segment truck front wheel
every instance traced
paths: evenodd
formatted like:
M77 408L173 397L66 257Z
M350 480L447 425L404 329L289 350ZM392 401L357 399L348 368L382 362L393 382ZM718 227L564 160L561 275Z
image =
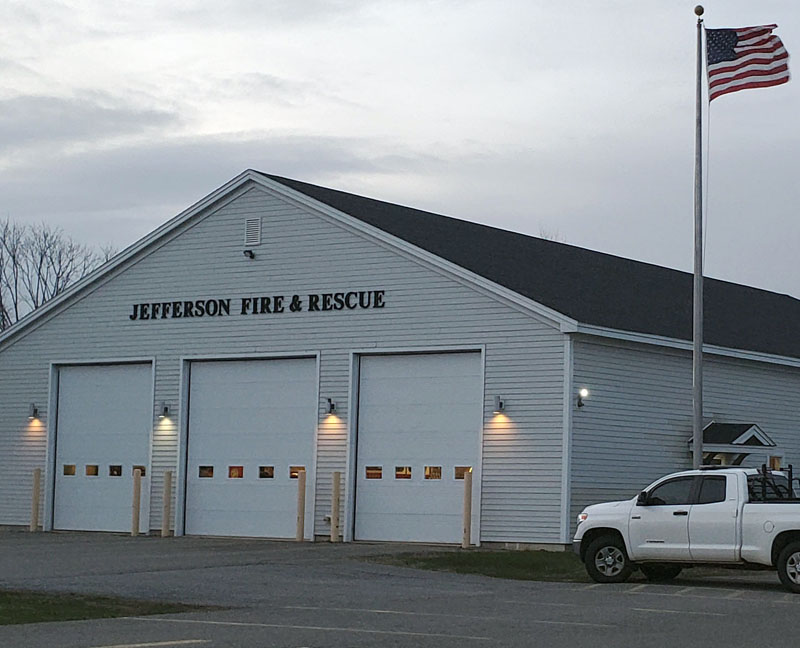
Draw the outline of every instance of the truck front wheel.
M628 557L622 540L618 537L611 535L605 535L597 538L590 543L585 554L585 564L588 575L597 583L619 583L627 581L633 570L631 563Z
M800 593L800 542L796 541L788 544L781 552L778 558L777 565L777 569L780 580L786 588L795 593Z

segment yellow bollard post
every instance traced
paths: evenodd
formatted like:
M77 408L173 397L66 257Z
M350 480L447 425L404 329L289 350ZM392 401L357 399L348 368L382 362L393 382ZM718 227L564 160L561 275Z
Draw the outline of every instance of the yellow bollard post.
M466 549L470 547L471 541L472 496L472 469L471 467L464 473L464 490L463 513L463 525L462 548Z
M138 536L139 532L140 520L141 490L141 482L142 474L140 469L136 468L133 473L133 487L132 510L132 515L131 536Z
M31 532L37 532L39 525L39 507L41 496L41 490L42 472L41 468L35 468L33 475L33 481L31 507L31 512L29 530Z
M172 485L173 471L166 471L164 474L163 497L162 504L162 521L161 538L170 536L170 523L172 503Z
M341 475L339 471L333 472L331 511L331 534L330 538L331 542L339 542L340 510Z
M297 518L296 541L302 543L304 539L305 517L306 491L306 470L299 470L297 478L298 483L297 504Z

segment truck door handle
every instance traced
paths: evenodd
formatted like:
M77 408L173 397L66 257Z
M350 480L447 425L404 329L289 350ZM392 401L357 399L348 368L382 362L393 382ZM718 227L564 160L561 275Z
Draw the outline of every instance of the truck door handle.
M673 514L675 516L686 516L688 515L688 511L678 510L680 511L674 511Z

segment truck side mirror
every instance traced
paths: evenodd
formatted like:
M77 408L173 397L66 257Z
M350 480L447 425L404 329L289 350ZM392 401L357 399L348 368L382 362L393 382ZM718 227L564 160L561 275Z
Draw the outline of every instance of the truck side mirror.
M643 491L638 494L637 499L637 506L646 506L648 502L648 496L647 492Z

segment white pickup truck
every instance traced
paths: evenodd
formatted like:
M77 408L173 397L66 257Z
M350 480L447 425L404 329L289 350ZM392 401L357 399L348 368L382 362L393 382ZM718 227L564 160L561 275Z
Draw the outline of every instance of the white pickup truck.
M633 499L592 505L580 512L573 548L585 564L589 577L600 583L624 582L637 567L650 580L668 580L676 577L684 567L699 565L758 566L777 569L781 581L791 592L800 593L800 493L790 467L788 472L769 471L764 467L757 469L710 467L667 475L654 482Z

